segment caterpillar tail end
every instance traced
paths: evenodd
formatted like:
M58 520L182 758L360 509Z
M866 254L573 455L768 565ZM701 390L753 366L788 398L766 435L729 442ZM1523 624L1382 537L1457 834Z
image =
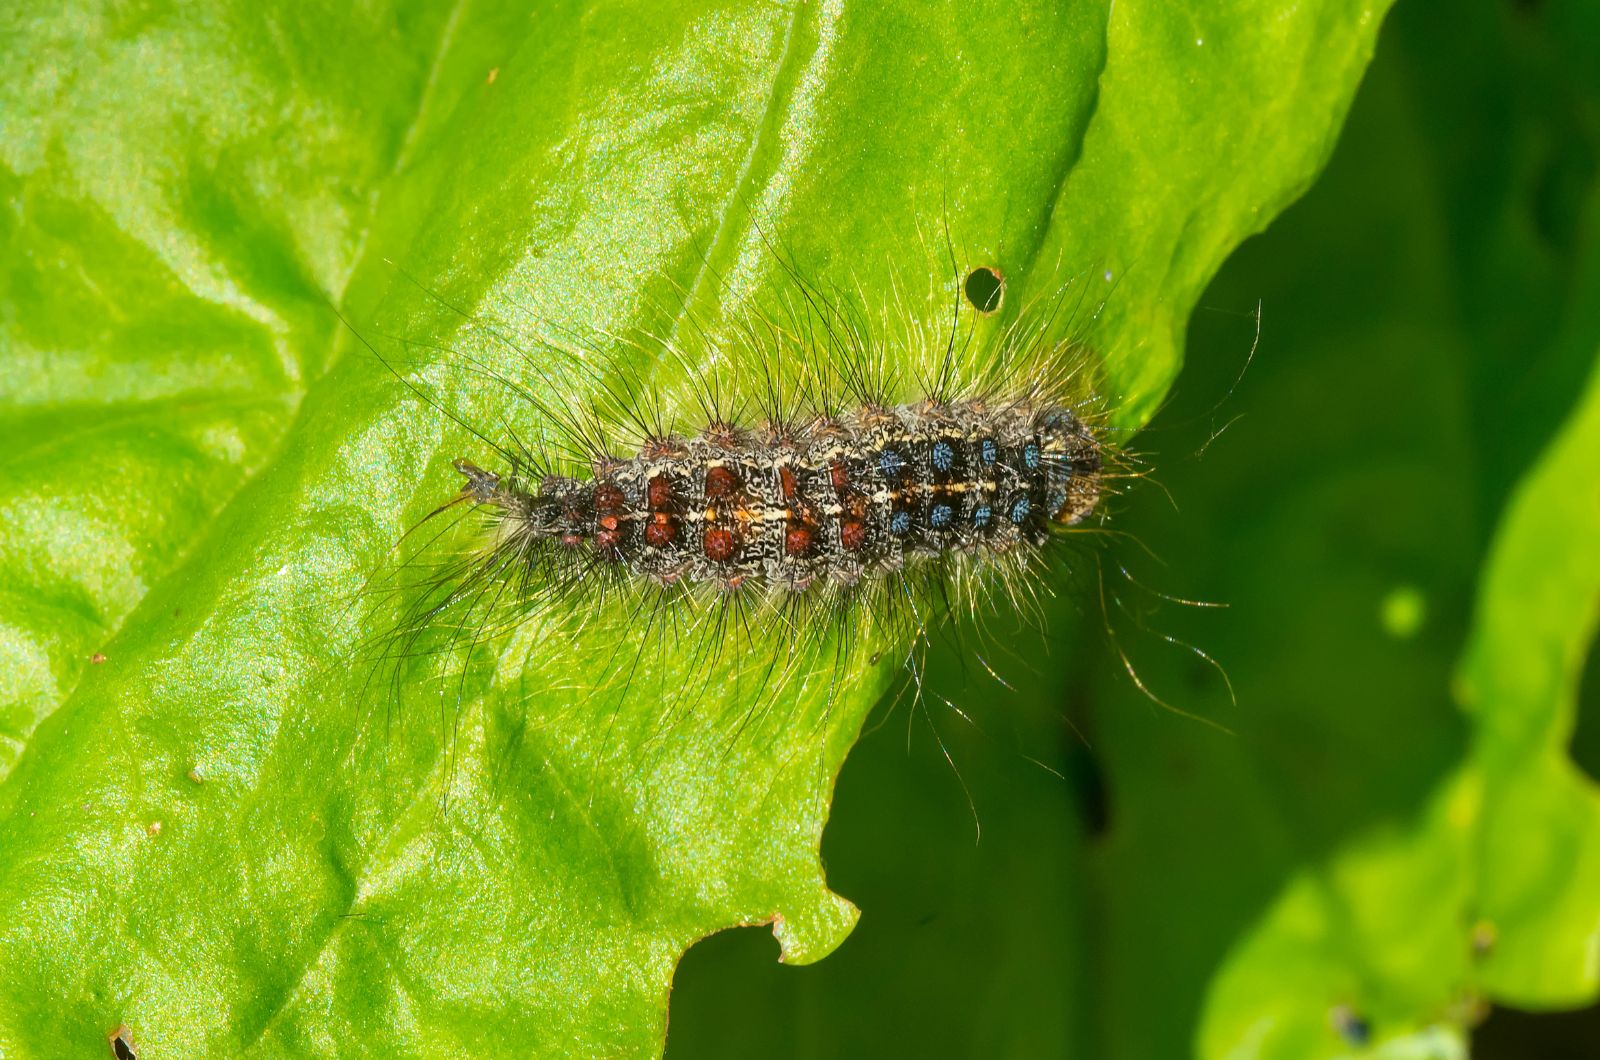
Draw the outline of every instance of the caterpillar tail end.
M463 497L467 497L477 504L491 503L496 499L500 491L500 475L482 469L464 459L457 458L453 463L454 468L468 480L462 491Z

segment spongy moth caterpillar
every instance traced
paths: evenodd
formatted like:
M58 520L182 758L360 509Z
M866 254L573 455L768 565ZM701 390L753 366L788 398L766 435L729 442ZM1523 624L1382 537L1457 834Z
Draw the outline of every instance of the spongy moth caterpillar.
M815 646L832 643L827 665L839 666L866 629L889 630L873 646L908 653L947 614L986 606L997 597L1026 602L1042 594L1066 536L1092 519L1120 470L1093 380L1094 356L1080 336L1095 312L1081 278L1004 327L982 328L998 294L924 325L897 303L872 321L851 301L819 290L789 271L794 287L774 308L736 312L717 338L697 325L688 341L648 335L511 337L503 327L462 312L461 319L513 353L509 368L463 352L452 353L458 371L500 387L507 409L496 428L465 421L444 393L404 371L404 357L384 358L408 386L466 428L477 440L453 461L464 482L430 517L466 512L476 529L457 553L431 543L405 559L425 574L399 587L408 596L384 652L404 657L482 643L536 616L579 624L619 609L655 637L695 640L694 654L724 657L758 641L783 657L751 660L780 679L802 668ZM957 274L930 297L959 298L965 285ZM627 369L616 345L649 368ZM443 649L422 644L442 630ZM661 375L680 380L678 391L660 384ZM425 342L394 335L401 348Z
M558 567L553 584L580 588L587 573L601 564L656 587L704 587L714 592L793 596L850 587L952 554L977 557L1048 544L1051 525L1074 526L1092 512L1100 496L1101 442L1071 408L1026 397L993 399L933 395L911 404L864 402L839 415L808 409L747 426L712 421L693 437L650 433L634 455L595 452L590 476L532 475L517 461L504 473L485 470L462 458L454 465L466 479L461 498L488 510L492 526L489 565L512 569Z

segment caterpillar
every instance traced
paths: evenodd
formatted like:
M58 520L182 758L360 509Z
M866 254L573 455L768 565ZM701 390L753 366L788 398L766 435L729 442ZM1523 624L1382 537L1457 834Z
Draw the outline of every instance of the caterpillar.
M468 512L471 531L452 553L432 539L400 564L422 576L389 587L408 598L382 649L392 660L477 645L537 617L582 624L617 607L659 637L694 640L697 653L720 657L773 632L786 658L754 661L781 679L804 668L813 648L834 641L827 665L838 667L868 629L883 629L896 650L912 651L946 617L1008 599L1024 606L1047 593L1068 536L1093 527L1125 464L1091 379L1095 355L1082 339L1087 283L1063 285L1047 303L981 335L1000 294L963 306L961 277L929 298L955 296L955 307L935 329L894 305L870 323L865 311L787 271L793 288L774 310L745 310L717 337L696 325L691 343L651 335L516 337L492 321L450 310L509 354L509 365L458 350L447 353L459 371L498 387L507 407L496 430L470 422L442 395L363 340L417 395L463 427L475 446L451 461L463 484L418 526L451 512ZM402 349L426 342L394 335ZM442 630L443 648L423 643ZM643 364L630 369L618 348Z
M1076 525L1093 511L1099 496L1100 442L1070 408L1013 400L929 398L913 405L860 404L839 416L811 410L797 418L768 419L753 428L713 421L694 438L651 434L631 458L597 453L589 479L548 474L533 482L515 462L508 474L487 471L462 458L453 465L467 480L462 497L491 510L493 565L513 569L559 566L559 583L579 585L587 569L610 563L629 576L666 588L682 583L728 592L803 594L823 583L845 588L953 553L974 556L1048 544L1051 524Z

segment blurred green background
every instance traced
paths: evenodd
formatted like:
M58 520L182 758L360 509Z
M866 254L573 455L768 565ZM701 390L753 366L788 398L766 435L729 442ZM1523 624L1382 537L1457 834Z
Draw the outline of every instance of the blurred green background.
M1156 470L1116 519L1161 561L1126 543L1107 556L1154 591L1229 605L1222 611L1169 604L1108 573L1111 628L1161 697L1232 730L1228 735L1150 705L1121 673L1093 604L1056 616L1068 672L1093 681L1034 680L1021 696L950 674L946 688L983 731L934 704L931 720L893 712L850 756L822 848L832 887L864 908L861 925L836 955L810 968L780 968L765 930L726 932L691 949L675 980L668 1056L1177 1056L1228 1041L1240 1055L1462 1055L1489 1057L1600 1056L1594 951L1600 902L1590 861L1554 873L1587 897L1565 908L1554 893L1534 894L1531 908L1567 918L1539 929L1571 940L1528 962L1548 975L1496 980L1492 950L1517 925L1483 920L1469 842L1447 823L1467 799L1453 781L1472 759L1473 725L1458 701L1482 574L1515 490L1580 404L1600 346L1600 8L1535 2L1459 6L1410 0L1393 11L1332 163L1308 195L1232 257L1199 303L1174 398L1137 442ZM1596 548L1594 522L1550 527L1541 554L1577 597L1579 662L1600 601L1559 541ZM1508 857L1533 862L1545 841L1575 853L1593 831L1593 789L1580 787L1585 812L1526 818ZM1591 657L1571 755L1592 778L1600 768L1600 676ZM1592 521L1600 507L1600 447L1589 433L1565 489ZM1199 645L1228 669L1238 706L1205 665L1140 626ZM1210 1039L1234 1019L1233 1006L1262 1022L1256 1032ZM949 742L961 779L940 759L929 725ZM1537 1016L1487 1003L1498 986ZM978 843L961 784L970 787L983 834ZM1524 763L1509 783L1546 783ZM1260 348L1245 368L1260 302Z

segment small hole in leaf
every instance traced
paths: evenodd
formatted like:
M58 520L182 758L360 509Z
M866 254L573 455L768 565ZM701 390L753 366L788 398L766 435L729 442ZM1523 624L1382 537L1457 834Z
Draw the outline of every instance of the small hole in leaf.
M964 292L970 303L981 313L992 313L1000 307L1004 290L1004 282L997 270L986 266L972 270L967 276L964 282Z
M132 1044L131 1031L126 1025L121 1025L108 1037L112 1055L118 1060L137 1060L137 1054Z

